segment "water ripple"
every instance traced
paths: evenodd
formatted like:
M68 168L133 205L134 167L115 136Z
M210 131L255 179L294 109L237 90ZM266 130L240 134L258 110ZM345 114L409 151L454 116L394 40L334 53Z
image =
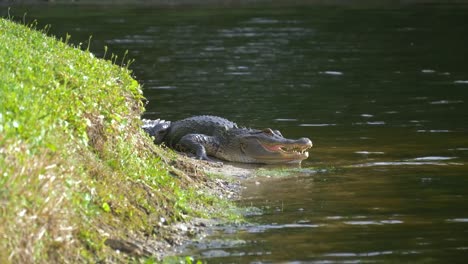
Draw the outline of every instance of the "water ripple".
M274 224L268 225L261 225L248 227L246 231L250 233L261 233L274 229L280 229L299 228L316 228L321 226L323 225L315 224L299 224L296 223L292 224L284 224L278 225Z
M437 71L430 69L424 69L420 71L423 73L434 73Z
M152 86L150 87L149 88L149 89L164 90L176 89L178 87L174 86Z
M468 151L468 148L457 148L453 149L448 149L450 150L454 151L452 150L463 151Z
M318 73L322 74L331 75L338 76L343 75L343 72L337 71L325 71L321 72Z
M369 151L356 151L353 153L364 155L374 155L374 154L378 155L385 154L385 152L373 151L375 152Z
M375 126L380 125L384 125L387 123L384 121L371 121L367 122L357 122L352 124L355 125L371 125Z
M360 253L346 252L330 253L324 254L324 256L329 257L367 257L376 256L393 254L394 252L390 250L386 251L380 251L366 252Z
M416 161L434 161L449 160L456 159L459 157L452 157L436 156L428 156L424 157L420 157L413 159Z
M464 223L468 223L468 218L454 218L452 219L448 219L445 221L449 222Z
M404 222L400 220L382 220L378 221L370 220L368 221L346 221L343 223L350 225L376 225L393 224L401 224Z
M325 123L317 124L310 124L304 123L306 124L299 124L299 126L304 127L324 127L331 126L335 126L338 124L329 124Z
M457 104L464 103L464 101L460 100L441 100L437 101L433 101L429 103L433 105L452 104Z
M458 166L461 165L465 165L462 163L453 163L455 162L445 163L437 161L390 161L384 162L386 161L382 161L380 162L374 162L359 164L349 166L352 167L364 167L385 166L417 166L428 165L443 166L454 165Z
M278 119L274 119L274 121L283 122L291 122L298 121L298 119L290 118L276 118Z
M275 19L263 18L253 18L248 21L245 23L252 24L276 24L280 23L280 20Z
M432 129L430 130L417 130L418 133L449 133L454 131L442 129Z
M140 35L128 35L123 38L119 38L113 39L106 41L106 43L111 44L139 44L152 45L156 42L155 41L152 36Z

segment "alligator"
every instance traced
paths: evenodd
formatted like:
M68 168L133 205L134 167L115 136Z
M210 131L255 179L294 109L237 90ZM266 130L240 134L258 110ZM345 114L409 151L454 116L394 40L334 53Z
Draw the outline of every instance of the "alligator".
M240 127L235 123L221 117L204 115L205 116L195 116L173 122L158 119L154 120L143 119L143 124L142 128L154 139L154 143L159 144L164 144L173 149L184 152L194 153L196 158L204 160L213 161L210 157L214 157L221 160L245 163L275 164L280 163L299 163L309 156L307 150L312 147L312 141L306 137L295 140L284 138L280 131L267 128L262 130Z

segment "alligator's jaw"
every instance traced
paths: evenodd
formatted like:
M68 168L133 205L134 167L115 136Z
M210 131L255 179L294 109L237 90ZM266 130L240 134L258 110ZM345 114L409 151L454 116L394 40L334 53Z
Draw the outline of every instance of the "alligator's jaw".
M265 160L269 160L270 157L272 163L283 162L300 162L305 159L309 157L308 149L312 148L312 142L308 139L300 139L305 142L290 144L263 144L259 140L258 142L264 149L272 154L272 156L266 158Z
M250 158L253 163L275 164L280 163L299 163L308 158L309 154L308 151L312 146L311 140L307 138L303 138L296 140L284 139L273 142L272 141L266 142L258 138L253 140L249 140L249 144L244 144L243 153Z
M277 152L287 156L298 155L302 155L308 157L308 153L307 150L312 146L304 145L284 145L280 144L274 145L270 145L262 144L259 142L267 151L273 152Z

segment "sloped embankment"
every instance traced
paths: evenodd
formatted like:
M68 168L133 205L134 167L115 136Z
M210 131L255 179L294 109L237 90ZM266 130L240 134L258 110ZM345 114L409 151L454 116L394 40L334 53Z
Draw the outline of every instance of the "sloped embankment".
M140 128L140 116L143 111L141 89L127 68L117 66L109 60L97 59L89 52L72 47L29 26L20 25L5 19L0 19L0 196L1 209L0 233L3 241L0 245L0 262L29 263L48 262L117 261L158 255L161 251L177 242L177 230L170 225L194 217L228 217L230 210L226 210L229 205L218 198L219 193L207 191L206 185L214 187L224 183L206 178L198 165L177 157L169 151L156 147Z

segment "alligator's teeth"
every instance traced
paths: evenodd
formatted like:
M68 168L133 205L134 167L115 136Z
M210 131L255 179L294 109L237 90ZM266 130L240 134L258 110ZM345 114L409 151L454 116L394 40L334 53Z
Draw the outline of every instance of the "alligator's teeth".
M304 154L306 151L306 149L304 148L292 146L293 147L285 146L281 146L277 149L280 150L284 152L296 154Z

